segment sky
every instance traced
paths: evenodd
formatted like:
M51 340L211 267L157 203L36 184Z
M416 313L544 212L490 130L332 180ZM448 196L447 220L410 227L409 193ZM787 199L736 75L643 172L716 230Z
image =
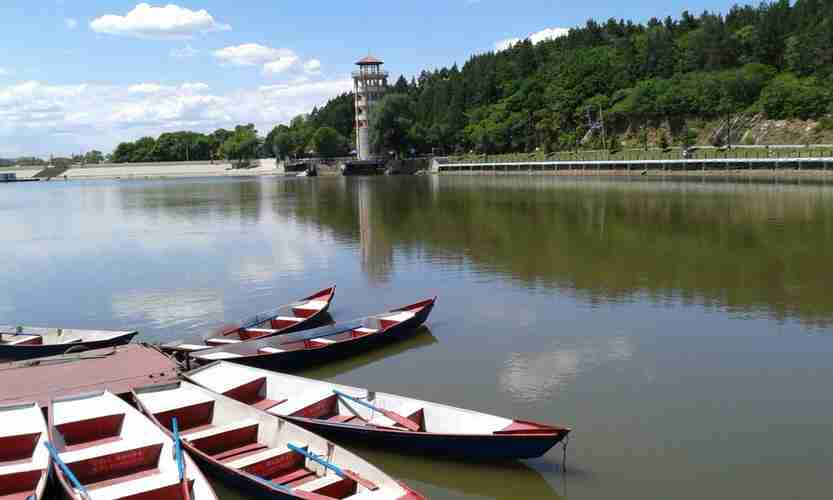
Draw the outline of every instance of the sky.
M242 123L254 123L262 134L352 88L350 77L354 62L370 52L384 60L393 77L416 75L422 70L464 63L473 54L499 49L514 40L531 37L534 42L558 36L590 19L626 18L642 23L652 17L678 16L685 8L696 14L704 10L725 11L732 5L725 0L646 0L639 2L600 0L585 3L565 0L393 0L386 1L194 0L174 0L170 4L113 0L1 0L0 13L0 157L65 155L97 149L108 153L120 142L182 129L205 132Z

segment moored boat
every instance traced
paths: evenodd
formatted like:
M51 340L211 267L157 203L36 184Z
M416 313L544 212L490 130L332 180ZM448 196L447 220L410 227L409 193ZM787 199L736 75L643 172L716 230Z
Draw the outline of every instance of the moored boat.
M128 344L138 332L134 331L105 331L17 326L0 326L0 360L21 360L60 355L66 353L79 352Z
M43 498L44 491L47 484L50 466L49 454L44 444L47 440L47 427L40 408L35 402L0 406L0 499L21 500L32 498L37 499Z
M191 381L209 389L284 418L315 432L334 439L350 439L364 444L386 446L396 451L483 460L532 458L541 456L568 436L570 428L511 419L406 397L268 371L226 362L218 362L189 372L185 376Z
M216 500L216 495L198 467L182 450L181 446L136 409L109 391L95 393L53 400L50 408L49 427L51 444L47 447L52 455L56 476L64 498L88 500L123 499L143 500L160 499L191 500Z
M284 371L307 367L359 353L404 338L412 333L426 321L436 302L436 297L380 314L350 321L342 322L292 335L275 337L228 345L194 353L190 357L199 364L205 364L219 360L227 360L250 366Z
M177 341L160 346L163 351L171 353L186 353L201 351L217 347L296 332L320 326L330 306L335 294L336 286L334 285L290 304L281 306L274 310L258 314L232 325L227 325L211 335L202 343L191 343Z
M179 423L183 445L208 471L233 487L260 498L275 498L321 500L332 498L355 500L417 500L423 497L348 451L296 425L253 407L187 382L137 388L132 393L137 404L160 428L170 431L173 418Z

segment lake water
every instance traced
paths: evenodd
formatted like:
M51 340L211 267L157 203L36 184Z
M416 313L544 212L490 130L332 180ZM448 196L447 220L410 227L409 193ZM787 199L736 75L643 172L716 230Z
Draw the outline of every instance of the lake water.
M254 178L30 183L0 186L0 323L141 330L141 341L197 339L219 325L290 301L336 282L339 288L330 314L347 320L438 294L438 303L427 327L407 342L304 374L528 420L573 426L566 470L562 470L560 448L539 459L507 464L457 464L358 448L359 453L433 499L827 499L833 494L833 188L830 184L707 180L617 180L538 177L422 177L400 178ZM239 498L219 487L223 498Z

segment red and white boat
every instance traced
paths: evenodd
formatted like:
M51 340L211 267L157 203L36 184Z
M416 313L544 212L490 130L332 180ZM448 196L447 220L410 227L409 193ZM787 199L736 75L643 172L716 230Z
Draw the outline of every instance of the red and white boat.
M47 428L40 407L35 403L0 406L0 500L23 500L31 498L38 499L42 498L49 474L50 462L48 451L44 445L47 439Z
M385 447L403 453L482 460L535 458L542 455L567 437L571 430L566 427L518 420L416 399L284 374L225 362L218 362L184 374L187 379L215 392L225 395L291 421L312 431L340 442L348 440Z
M290 304L281 306L274 310L259 314L234 324L222 328L204 340L204 343L190 343L178 341L165 344L159 347L165 352L183 354L260 339L296 332L316 327L321 325L335 295L336 286L334 285Z
M63 497L75 500L100 500L121 499L144 500L217 500L214 491L194 462L184 453L175 453L177 447L174 441L140 412L112 393L105 391L96 393L53 400L50 409L49 427L54 467Z
M292 423L253 407L187 382L176 383L135 389L132 394L138 406L163 429L170 430L172 418L176 418L180 426L184 445L209 473L220 478L232 487L258 498L276 498L318 500L337 499L360 500L417 500L425 498L388 476L356 455Z

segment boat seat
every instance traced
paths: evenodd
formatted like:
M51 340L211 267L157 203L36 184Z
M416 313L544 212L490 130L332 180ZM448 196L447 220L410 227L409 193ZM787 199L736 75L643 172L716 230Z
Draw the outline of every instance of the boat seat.
M176 346L176 349L187 351L195 351L204 350L212 347L208 345L192 344L181 344Z
M319 390L309 391L299 395L269 409L268 412L280 416L299 416L311 418L316 418L335 403L335 395L332 390L320 389Z
M262 399L262 400L250 405L260 410L266 411L273 407L283 403L289 399L274 400L270 399Z
M424 406L421 402L404 401L400 406L393 408L394 407L389 408L384 406L379 406L383 409L393 411L402 416L409 419L416 414L423 410ZM404 428L379 412L374 412L373 417L368 422L369 424L378 426ZM417 421L413 422L417 424L421 423Z
M330 339L324 338L313 338L315 339L310 339L314 342L322 343L327 344L331 344L337 342L335 341Z
M223 462L229 461L256 453L269 447L264 444L254 442L237 448L233 448L216 454L211 456L216 460Z
M278 316L270 321L270 326L275 329L283 329L292 326L296 325L298 323L302 322L305 318L299 317Z
M90 490L90 496L96 500L108 500L138 498L144 499L151 498L177 499L181 497L181 488L178 473L168 472L169 473L154 474L132 480L120 482L103 487ZM193 484L193 479L188 481Z
M232 468L243 470L248 473L262 477L271 477L286 471L298 468L303 466L305 462L305 457L297 453L285 449L271 448L238 459L227 462L225 465Z
M258 349L258 353L263 354L275 354L279 353L286 352L285 350L269 347L266 347Z
M207 360L216 360L233 359L243 357L239 354L227 352L217 352L215 353L211 353L203 355L194 356L200 359Z
M317 300L312 300L308 301L302 305L294 306L293 309L301 309L314 310L318 311L326 307L328 302L324 300L319 300L315 299Z
M242 341L235 339L215 338L211 338L206 340L206 344L214 346L226 345L239 343Z
M40 431L29 433L23 433L14 435L0 436L0 463L28 459L32 457L39 439L42 434Z
M414 312L406 311L403 311L393 314L379 317L380 324L384 328L390 327L403 322L409 320L415 316Z
M59 431L62 435L65 443L68 447L85 443L93 442L109 438L114 438L119 436L125 416L123 412L98 416L82 420L66 421L62 423L54 425L55 429Z
M378 329L367 328L365 327L360 327L362 328L357 328L353 330L353 331L365 334L370 334L375 333L379 331Z
M313 472L305 468L301 467L288 473L275 477L272 481L278 484L284 485L290 483L316 475Z
M256 442L259 425L258 421L253 419L247 419L220 426L213 426L209 428L183 434L182 437L203 452L210 454L216 454Z
M33 335L22 335L20 336L15 336L9 341L3 342L3 344L12 346L17 345L43 345L43 339L41 336Z
M19 470L15 472L5 472L0 467L0 499L4 500L9 499L19 499L23 500L30 496L35 489L43 473L44 469L40 468L24 470Z
M160 441L154 442L136 443L140 439L136 439L132 442L119 441L73 451L67 451L60 453L60 457L70 468L81 483L101 482L122 476L156 468L158 464L163 445Z
M62 345L69 344L78 343L82 342L83 338L71 338L62 341L58 343Z
M180 388L176 390L167 391L149 392L141 395L142 405L165 427L171 429L171 421L173 417L177 417L179 428L183 434L187 431L210 423L213 415L214 405L214 397L197 390Z
M294 489L297 491L301 491L315 493L327 487L343 481L344 479L334 474L329 474L329 475L315 479L315 480L305 483Z
M260 328L248 328L250 329L245 329L240 332L240 337L245 340L250 340L276 334L279 330Z

